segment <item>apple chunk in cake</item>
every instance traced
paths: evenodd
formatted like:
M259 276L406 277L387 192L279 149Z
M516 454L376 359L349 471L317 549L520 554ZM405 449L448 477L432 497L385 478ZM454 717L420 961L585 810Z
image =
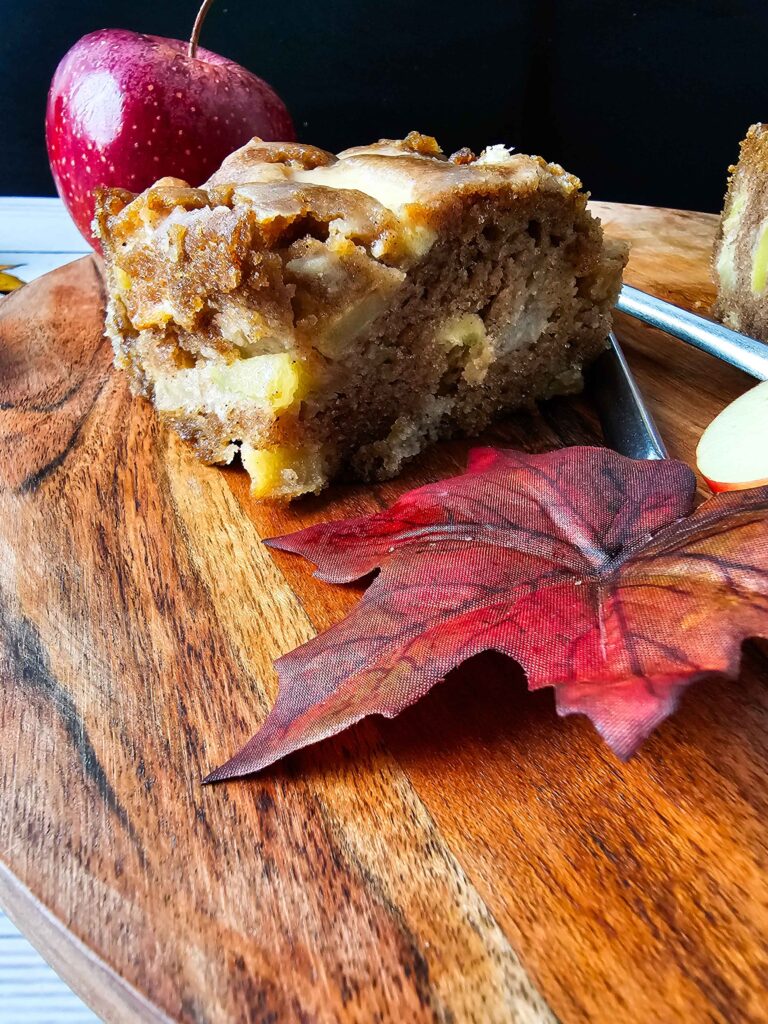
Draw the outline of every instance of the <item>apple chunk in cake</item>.
M625 259L624 248L606 242L578 181L558 166L493 145L478 158L464 150L446 159L433 139L413 133L403 141L385 141L333 155L309 146L253 141L229 157L202 189L167 177L138 196L113 188L98 194L96 224L104 252L109 297L107 323L119 366L128 370L134 391L151 399L158 411L206 462L229 463L238 452L258 497L287 498L322 489L335 475L385 479L436 438L476 433L502 412L548 396L580 389L582 365L603 349Z

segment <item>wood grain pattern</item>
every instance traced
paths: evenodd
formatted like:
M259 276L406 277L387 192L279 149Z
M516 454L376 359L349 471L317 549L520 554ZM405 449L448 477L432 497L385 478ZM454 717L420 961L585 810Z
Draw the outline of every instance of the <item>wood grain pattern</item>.
M766 880L767 661L757 645L749 645L738 685L714 681L692 688L680 711L627 766L616 761L583 719L557 720L550 693L527 694L521 674L496 655L474 659L398 720L368 722L249 781L202 789L199 779L256 729L275 694L272 659L339 618L357 598L357 588L320 585L300 560L265 549L259 539L324 518L379 508L411 485L459 470L468 445L444 444L388 485L342 488L284 509L252 503L242 472L204 467L128 393L101 338L99 273L88 258L0 302L0 735L5 753L0 773L0 901L88 1001L108 1020L249 1021L583 1021L766 1021L768 894ZM748 383L742 375L622 317L616 326L673 453L689 459L704 424ZM701 215L599 205L610 232L635 240L629 281L703 310L711 298L707 263L715 219ZM580 400L560 400L498 426L485 439L534 449L597 438L594 416Z

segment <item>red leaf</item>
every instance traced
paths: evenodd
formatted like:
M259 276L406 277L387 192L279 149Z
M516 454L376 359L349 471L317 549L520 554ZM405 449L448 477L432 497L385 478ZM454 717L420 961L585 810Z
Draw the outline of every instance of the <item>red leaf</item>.
M692 512L696 477L686 465L673 461L633 461L604 448L577 447L539 455L485 448L472 451L466 474L411 491L384 513L315 526L267 543L313 560L319 577L330 582L352 581L381 568L357 607L343 621L277 661L280 683L278 699L262 728L236 756L208 777L208 782L256 771L296 749L329 736L374 712L392 717L419 698L460 662L486 649L500 650L524 666L530 689L554 686L559 714L586 713L619 757L627 757L675 707L683 687L709 673L736 674L743 639L768 633L768 487L717 495Z

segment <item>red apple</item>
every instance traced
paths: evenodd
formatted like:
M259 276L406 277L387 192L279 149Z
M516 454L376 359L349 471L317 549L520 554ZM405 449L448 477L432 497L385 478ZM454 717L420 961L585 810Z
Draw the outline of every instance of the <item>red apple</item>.
M751 488L768 484L768 380L750 390L731 403L715 418L702 435L697 450L697 466L712 490L716 492Z
M293 123L284 104L267 83L234 62L195 45L206 3L196 24L192 43L122 30L100 30L82 37L66 54L56 70L49 93L46 117L46 136L51 169L59 193L83 236L95 245L91 232L94 187L115 185L138 193L162 176L176 176L197 186L206 180L228 154L256 135L268 140L294 141Z

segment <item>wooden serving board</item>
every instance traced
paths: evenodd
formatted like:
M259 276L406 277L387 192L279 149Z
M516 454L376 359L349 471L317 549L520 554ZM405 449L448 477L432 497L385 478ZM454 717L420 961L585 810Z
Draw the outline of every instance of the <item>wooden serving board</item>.
M497 655L477 657L396 721L371 720L252 779L204 788L199 780L256 730L276 694L272 660L338 619L358 599L359 589L319 584L304 561L267 550L259 539L313 522L381 507L413 485L461 470L468 444L441 445L394 482L375 487L340 487L286 509L252 503L243 472L204 467L157 420L148 404L131 400L101 333L102 299L95 264L86 257L0 302L0 903L79 993L109 1021L258 1022L595 1022L764 1021L768 1018L766 767L768 748L768 661L758 645L747 645L738 684L714 680L691 687L680 710L627 765L616 760L584 718L558 719L551 692L528 695L521 672ZM692 461L697 436L714 414L749 384L743 375L621 317L616 328L673 455ZM713 297L708 268L715 218L691 213L595 204L610 233L634 242L627 280L704 313ZM499 425L484 440L538 450L598 439L594 416L581 400L559 400Z

